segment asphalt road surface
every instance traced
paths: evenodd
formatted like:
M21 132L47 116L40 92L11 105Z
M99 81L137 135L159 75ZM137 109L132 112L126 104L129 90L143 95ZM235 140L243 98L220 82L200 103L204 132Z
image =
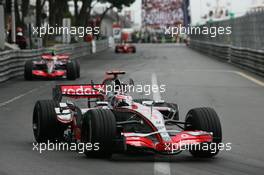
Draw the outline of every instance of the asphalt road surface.
M33 150L32 113L35 102L40 99L51 99L51 87L57 84L72 83L64 80L48 81L25 81L21 78L0 84L0 133L1 137L0 148L0 175L116 175L120 174L127 175L190 174L263 174L264 166L264 156L263 152L264 136L263 131L264 127L264 88L262 79L227 64L200 54L183 46L171 45L137 45L137 54L116 54L110 49L92 56L81 58L81 78L73 83L89 83L92 78L96 82L101 81L106 70L119 69L127 71L129 77L133 78L136 84L141 83L151 84L154 75L158 83L166 85L166 93L160 93L161 98L167 101L178 103L180 108L180 118L183 120L188 110L194 107L207 106L215 108L221 119L224 143L232 143L232 151L222 151L217 157L210 159L202 159L194 158L187 152L174 156L148 155L114 155L111 160L89 159L82 154L70 151L47 151L41 154ZM142 93L137 96L142 97Z

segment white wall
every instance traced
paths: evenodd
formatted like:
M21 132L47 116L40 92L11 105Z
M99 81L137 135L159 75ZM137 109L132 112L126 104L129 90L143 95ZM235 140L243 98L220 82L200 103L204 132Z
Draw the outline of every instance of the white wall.
M210 3L212 7L216 5L216 0L190 0L190 7L192 23L193 24L201 23L201 16L208 14L208 13L210 9L211 8L207 7L207 3ZM230 4L230 10L235 13L235 16L240 16L246 13L246 12L250 7L251 6L253 1L251 0L219 0L221 1L220 5L226 5L228 1Z
M103 36L112 36L113 34L112 27L113 21L110 19L106 17L105 17L102 22L100 27L100 31Z

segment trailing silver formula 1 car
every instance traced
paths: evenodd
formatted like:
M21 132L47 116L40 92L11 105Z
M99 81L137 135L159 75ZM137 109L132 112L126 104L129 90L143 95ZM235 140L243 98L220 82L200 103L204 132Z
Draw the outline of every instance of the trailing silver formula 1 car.
M51 53L47 53L42 55L40 59L38 59L30 60L26 61L24 68L24 78L27 80L31 80L35 78L48 78L48 79L65 77L66 78L70 80L75 80L75 79L80 77L80 65L78 61L77 60L73 60L69 58L69 55L63 54L56 54L53 52Z

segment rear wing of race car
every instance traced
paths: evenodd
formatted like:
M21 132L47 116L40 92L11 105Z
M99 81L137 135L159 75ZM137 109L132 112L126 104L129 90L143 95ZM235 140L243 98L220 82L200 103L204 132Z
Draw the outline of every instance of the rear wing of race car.
M46 60L50 60L54 58L53 57L52 54L48 53L43 53L45 54L42 54L41 58ZM59 54L55 56L58 57L56 58L60 60L69 59L70 55L69 57L69 54Z
M87 84L81 85L83 84L80 84L76 85L56 85L53 89L53 99L57 101L61 101L62 99L62 97L79 98L103 98L103 94L99 91L104 91L104 85L102 84Z

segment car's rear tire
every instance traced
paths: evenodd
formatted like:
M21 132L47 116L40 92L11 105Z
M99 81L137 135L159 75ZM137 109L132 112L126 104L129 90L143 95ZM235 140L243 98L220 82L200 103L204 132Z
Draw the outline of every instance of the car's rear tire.
M68 62L66 65L66 71L67 79L70 80L75 80L77 76L76 66L75 66L74 62Z
M220 120L217 114L214 109L206 107L202 108L197 108L190 110L187 114L185 122L186 122L185 126L185 130L191 131L196 130L200 130L213 133L213 139L212 143L205 143L208 144L209 149L203 150L205 149L195 149L192 147L193 149L190 150L190 153L195 157L202 157L209 158L214 156L218 154L219 151L218 146L222 141L222 133Z
M99 149L97 150L85 150L84 154L88 157L95 157L106 158L111 157L113 151L114 141L113 141L116 135L116 120L114 115L112 111L111 110L101 109L92 109L85 113L83 117L81 132L81 140L84 144L88 143L95 144L99 144Z
M56 141L60 141L63 139L64 133L65 128L66 130L66 125L65 125L57 120L57 117L55 111L55 107L57 107L59 103L53 100L41 100L36 102L33 113L33 131L35 139L38 142L47 142L48 140L52 142Z
M29 60L25 62L24 71L24 79L27 80L32 80L33 78L32 69L33 71L33 64L32 60Z

